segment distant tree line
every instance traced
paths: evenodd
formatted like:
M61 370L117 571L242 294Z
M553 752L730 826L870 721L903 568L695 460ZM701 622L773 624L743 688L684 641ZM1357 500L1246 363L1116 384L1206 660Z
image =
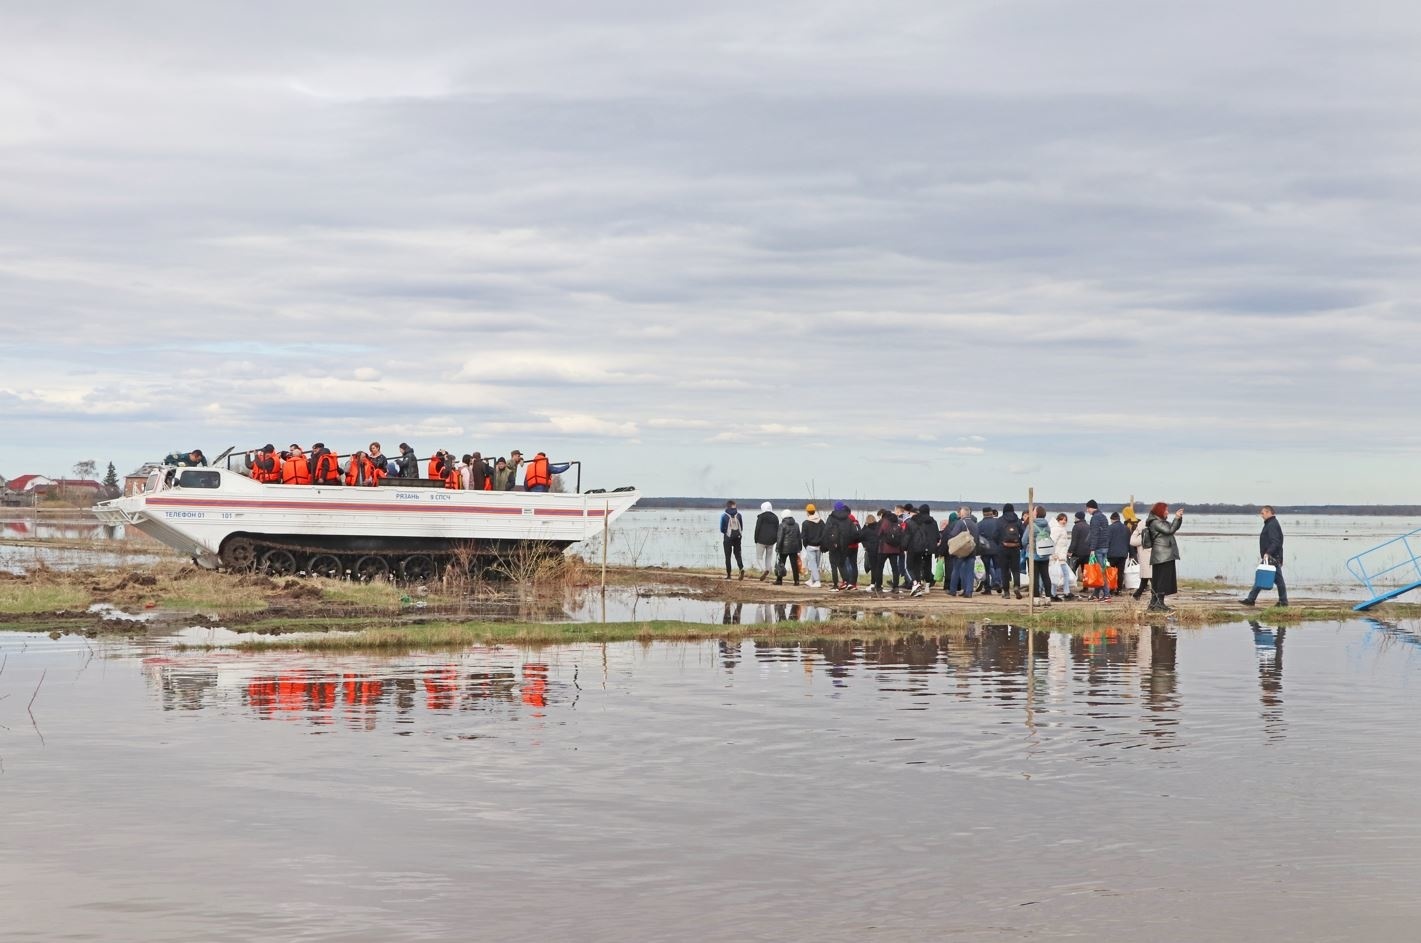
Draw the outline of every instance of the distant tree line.
M734 497L741 506L754 508L767 499L777 508L796 508L812 500L821 504L835 500L845 500L854 508L874 508L902 503L923 504L942 507L955 507L964 504L974 507L1001 506L1002 500L933 499L896 497L885 499L828 497L794 498L729 495L725 497L642 497L636 506L643 508L715 509L722 508L727 497ZM1334 504L1320 505L1291 505L1273 504L1277 515L1421 516L1421 505L1379 504L1371 505ZM1202 503L1184 505L1188 514L1248 515L1257 514L1261 506L1255 504ZM1038 499L1037 503L1052 509L1065 509L1083 507L1087 498L1074 501ZM1121 500L1116 502L1100 501L1102 509L1123 507L1128 501ZM1010 499L1020 509L1026 505L1024 496ZM1136 500L1136 509L1147 508L1150 502Z

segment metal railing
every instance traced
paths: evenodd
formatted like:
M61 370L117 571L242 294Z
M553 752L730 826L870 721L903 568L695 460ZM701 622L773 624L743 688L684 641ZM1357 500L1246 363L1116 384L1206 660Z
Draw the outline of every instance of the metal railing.
M1416 547L1421 543L1421 529L1417 529L1373 547L1348 559L1346 563L1347 570L1364 585L1372 598L1398 591L1398 586L1384 586L1379 590L1376 585L1377 581L1387 577L1410 586L1421 583L1421 556ZM1373 566L1383 567L1374 570Z

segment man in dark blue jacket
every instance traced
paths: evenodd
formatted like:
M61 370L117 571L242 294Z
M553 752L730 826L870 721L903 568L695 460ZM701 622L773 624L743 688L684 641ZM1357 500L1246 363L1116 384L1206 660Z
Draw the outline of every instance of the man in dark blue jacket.
M1093 499L1086 503L1086 512L1089 518L1089 530L1090 550L1096 556L1103 570L1108 564L1110 537L1109 532L1109 521L1099 509L1097 502ZM1104 585L1095 591L1092 598L1109 600L1110 592L1107 578Z
M978 592L989 593L1001 589L1001 582L998 566L998 556L1000 548L1000 521L994 508L984 506L978 535L979 549L984 569L983 579L977 588Z
M1283 576L1283 532L1271 506L1265 506L1259 511L1264 523L1260 535L1260 558L1276 567L1275 586L1278 596L1278 607L1288 606L1286 585ZM1261 590L1255 586L1246 598L1242 600L1244 605L1253 606Z

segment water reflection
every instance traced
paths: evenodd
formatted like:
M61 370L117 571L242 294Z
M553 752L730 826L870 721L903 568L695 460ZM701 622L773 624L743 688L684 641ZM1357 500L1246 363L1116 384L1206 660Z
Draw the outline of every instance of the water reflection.
M508 647L391 655L176 650L161 641L0 636L0 726L8 817L0 870L13 892L0 902L4 938L206 940L259 932L274 939L323 939L357 913L370 939L451 939L476 911L485 937L525 933L533 911L543 932L635 940L660 938L692 914L706 914L698 940L803 939L924 938L932 928L1006 927L1013 938L1189 938L1410 939L1421 912L1409 880L1417 865L1412 736L1421 653L1414 624L1356 623L1288 628L1244 623L1207 629L1108 626L1076 636L998 624L896 637ZM851 888L799 909L784 906L806 887ZM299 896L323 905L270 917L267 902ZM44 742L29 732L26 706L35 692Z
M1179 736L1181 702L1177 631L1165 626L1109 627L1077 634L1034 631L1008 624L972 626L959 634L915 634L891 638L824 638L781 642L748 639L710 643L716 667L732 685L742 673L797 665L806 679L823 679L830 694L864 687L893 700L898 711L945 709L950 702L980 702L1020 714L1016 719L1036 733L1070 715L1073 735L1103 746L1141 746L1170 750L1186 744ZM146 659L145 672L165 711L240 708L260 719L298 721L320 728L343 722L348 729L369 731L406 725L420 717L475 712L541 718L576 703L581 657L551 662L509 649L485 649L397 662L362 656L338 658L300 654L247 656L234 652L170 654ZM1263 732L1271 742L1285 736L1282 645L1287 630L1251 622ZM786 606L782 618L794 618L795 606ZM599 651L605 673L607 645ZM738 615L727 606L727 620Z

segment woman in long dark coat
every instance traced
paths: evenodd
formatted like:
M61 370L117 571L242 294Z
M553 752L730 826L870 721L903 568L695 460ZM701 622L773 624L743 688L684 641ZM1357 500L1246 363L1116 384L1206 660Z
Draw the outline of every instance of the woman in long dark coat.
M1175 511L1173 520L1169 520L1169 510L1166 502L1159 502L1153 505L1145 526L1147 530L1141 542L1149 544L1151 569L1151 600L1147 611L1174 611L1165 604L1165 598L1178 592L1177 583L1176 564L1179 558L1179 552L1175 535L1182 524L1184 513L1182 508Z

